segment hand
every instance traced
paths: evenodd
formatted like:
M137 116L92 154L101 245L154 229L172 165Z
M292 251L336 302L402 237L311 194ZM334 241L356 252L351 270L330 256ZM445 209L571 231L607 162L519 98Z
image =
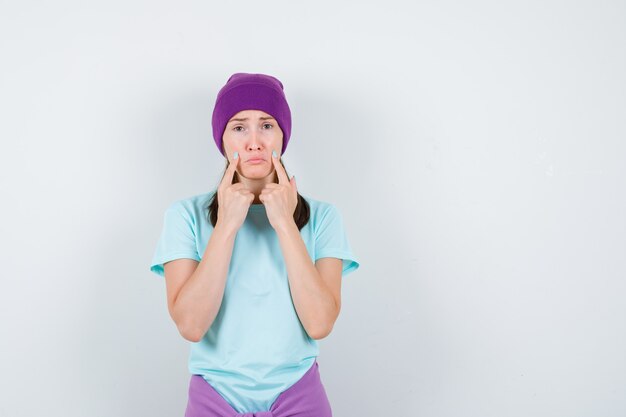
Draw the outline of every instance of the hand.
M272 227L277 230L290 224L296 224L293 217L298 201L298 192L294 176L290 181L280 161L279 155L273 157L274 151L272 154L272 162L278 176L278 184L271 182L265 185L259 196L259 200L265 205L267 216Z
M240 157L231 161L217 189L218 199L219 204L218 209L218 217L216 225L220 224L231 228L236 231L239 229L245 220L250 206L254 200L254 193L247 189L244 184L240 182L233 184L234 174L239 164Z

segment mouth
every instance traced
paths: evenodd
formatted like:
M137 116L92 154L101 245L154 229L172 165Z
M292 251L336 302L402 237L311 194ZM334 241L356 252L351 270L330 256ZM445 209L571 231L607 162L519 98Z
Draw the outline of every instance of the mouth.
M253 158L246 161L247 163L256 164L261 163L266 161L262 158Z

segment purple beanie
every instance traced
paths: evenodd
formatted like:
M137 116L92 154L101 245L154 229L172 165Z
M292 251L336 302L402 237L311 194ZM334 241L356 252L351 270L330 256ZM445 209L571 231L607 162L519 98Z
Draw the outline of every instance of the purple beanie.
M263 74L235 73L228 80L218 93L216 100L212 117L212 129L215 142L222 155L222 137L229 119L239 112L245 110L260 110L266 112L276 119L283 133L283 141L281 155L285 152L291 134L291 113L283 89L283 84L275 77Z

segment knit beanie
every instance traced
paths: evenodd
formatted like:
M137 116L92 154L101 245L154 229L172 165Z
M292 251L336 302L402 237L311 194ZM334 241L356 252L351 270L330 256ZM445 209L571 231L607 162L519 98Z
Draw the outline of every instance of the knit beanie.
M291 113L283 89L283 84L276 78L270 75L247 73L236 73L231 75L227 82L218 92L212 117L212 129L215 142L222 155L222 137L229 119L239 112L245 110L260 110L266 112L276 119L283 133L283 139L281 155L285 152L291 134Z

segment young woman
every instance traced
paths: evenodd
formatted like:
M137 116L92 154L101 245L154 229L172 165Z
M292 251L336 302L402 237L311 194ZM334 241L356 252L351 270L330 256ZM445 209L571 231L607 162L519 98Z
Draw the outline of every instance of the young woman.
M192 342L188 367L191 375L186 417L254 416L259 417L329 417L333 414L320 377L316 358L319 352L317 341L330 333L339 314L341 303L340 293L342 276L360 267L348 242L340 212L334 205L299 194L294 176L290 179L282 161L291 134L291 115L281 82L273 76L263 74L235 73L218 93L212 119L213 136L218 149L226 157L226 169L218 186L210 192L175 201L165 211L163 228L150 269L166 279L168 310L182 337Z

